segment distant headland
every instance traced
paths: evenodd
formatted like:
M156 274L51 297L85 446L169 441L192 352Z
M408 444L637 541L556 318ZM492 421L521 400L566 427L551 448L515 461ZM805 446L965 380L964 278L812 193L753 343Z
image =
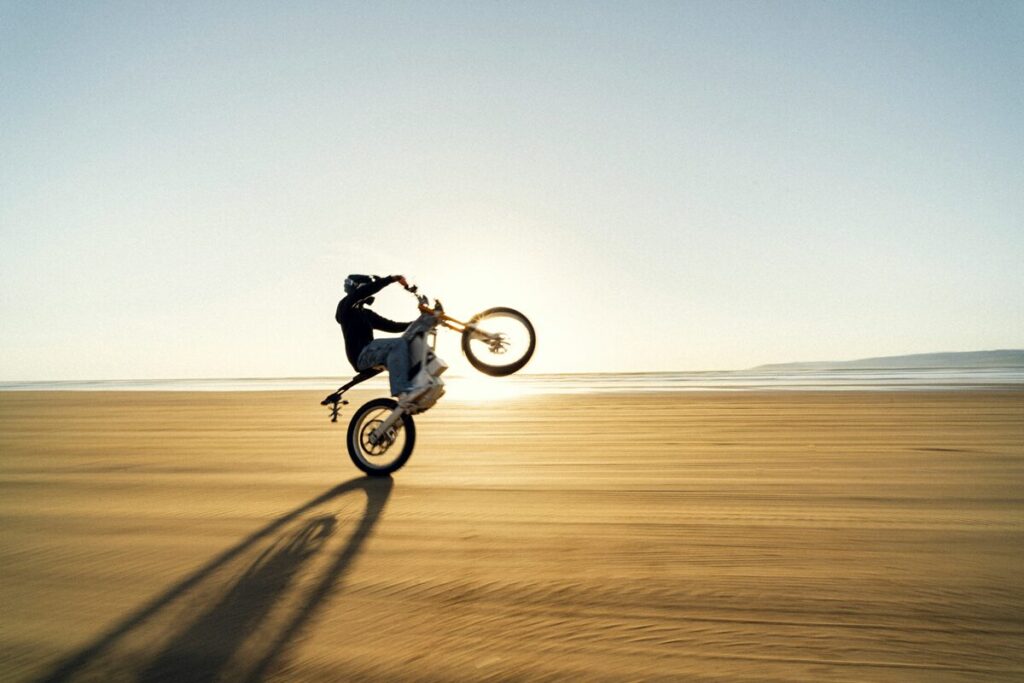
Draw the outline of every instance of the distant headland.
M797 362L761 365L751 369L756 371L795 370L870 369L931 369L954 368L1024 368L1024 349L1004 349L998 350L963 352L948 352L876 357L845 361L831 361Z

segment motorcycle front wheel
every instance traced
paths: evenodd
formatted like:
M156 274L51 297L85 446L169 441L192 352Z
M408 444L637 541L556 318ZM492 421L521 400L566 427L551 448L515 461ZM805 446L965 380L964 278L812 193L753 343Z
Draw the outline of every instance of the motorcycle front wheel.
M347 437L347 446L350 457L354 465L369 476L387 476L401 468L411 456L415 443L415 425L411 416L403 412L400 418L380 439L374 440L373 435L375 431L397 407L397 402L389 398L379 398L368 402L357 409L350 421Z
M532 325L525 315L511 308L497 307L480 312L472 318L462 336L462 349L470 363L479 371L492 376L505 376L513 374L524 367L532 357L536 346L536 335Z

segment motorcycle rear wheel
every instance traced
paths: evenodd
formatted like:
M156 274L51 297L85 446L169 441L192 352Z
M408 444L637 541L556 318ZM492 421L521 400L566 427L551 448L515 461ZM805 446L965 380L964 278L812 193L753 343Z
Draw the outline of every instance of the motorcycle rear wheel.
M397 406L397 402L389 398L378 398L370 401L359 407L350 420L346 441L349 455L354 465L369 476L387 476L401 468L409 460L415 445L416 430L413 419L409 414L403 413L398 421L389 431L384 442L373 444L369 437Z
M510 375L522 369L531 359L536 347L536 335L532 325L525 315L513 309L504 307L495 307L476 314L469 322L470 326L462 334L462 349L470 363L478 370L488 375L497 377ZM482 339L481 333L487 337Z

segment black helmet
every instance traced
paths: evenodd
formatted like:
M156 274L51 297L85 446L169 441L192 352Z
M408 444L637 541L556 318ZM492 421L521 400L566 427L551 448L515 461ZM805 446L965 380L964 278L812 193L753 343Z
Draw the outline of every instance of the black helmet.
M344 290L346 294L351 294L356 290L361 287L372 282L374 278L372 276L360 274L351 274L347 276L344 285Z

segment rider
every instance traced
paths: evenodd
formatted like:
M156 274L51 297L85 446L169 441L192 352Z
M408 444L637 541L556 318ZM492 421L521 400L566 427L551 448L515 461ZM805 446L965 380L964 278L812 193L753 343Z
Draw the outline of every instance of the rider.
M382 277L353 274L347 277L344 284L345 297L338 303L335 319L340 324L345 340L347 357L354 368L359 372L381 365L386 365L389 375L391 393L402 401L413 400L428 387L416 387L409 376L411 364L409 344L402 338L373 339L373 329L396 333L402 333L413 322L396 322L383 317L368 308L374 302L374 295L391 283L397 282L408 288L407 280L401 274Z

